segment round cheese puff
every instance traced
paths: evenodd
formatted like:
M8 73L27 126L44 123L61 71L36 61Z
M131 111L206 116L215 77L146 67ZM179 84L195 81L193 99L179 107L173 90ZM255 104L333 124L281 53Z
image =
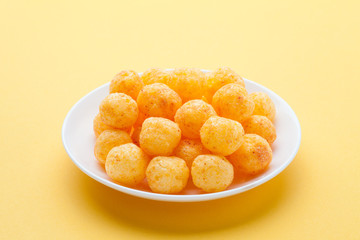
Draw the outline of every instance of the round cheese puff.
M146 169L150 159L139 147L132 143L128 143L117 147L112 148L108 154L106 159L105 168L106 172L110 178L118 182L123 185L133 186L138 184L144 180L145 176Z
M153 68L149 69L144 72L143 73L141 77L142 80L145 85L149 85L155 83L162 83L167 84L170 80L171 76L171 72L170 71L166 71L162 69L158 68Z
M255 92L250 94L249 95L249 96L253 102L254 102L255 106L253 113L253 115L261 115L266 117L272 121L273 123L275 118L276 113L276 109L274 104L270 97L265 93L261 92Z
M221 67L213 71L206 74L206 82L205 80L207 94L207 98L211 100L216 91L222 87L230 83L235 83L245 87L245 84L243 78L231 69L228 67Z
M138 110L137 103L129 96L123 93L112 93L107 96L101 103L99 108L102 121L106 124L113 127L121 129L126 129L132 126L136 121L138 117Z
M208 119L201 128L200 133L201 141L204 146L209 150L214 153L219 154L225 156L229 155L236 151L241 145L243 141L244 130L242 126L239 122L225 118L216 116L213 116Z
M174 151L174 155L186 161L188 167L191 168L192 163L195 158L199 155L206 154L210 153L202 144L199 140L183 139L182 139L177 147Z
M135 100L137 98L139 91L143 88L144 84L139 76L135 71L129 70L123 70L114 77L111 82L109 87L110 93L124 93L130 96Z
M252 100L248 97L246 89L242 86L238 84L227 84L218 90L213 97L212 104L214 108L220 116L232 119L241 122L252 114L255 107L255 105Z
M136 127L134 127L133 132L132 130L131 136L133 143L137 145L141 145L139 143L140 134L142 127L140 126Z
M160 193L167 193L165 194L173 193L177 193L183 190L187 183L189 176L189 170L184 160L180 158L176 157L169 157L159 156L152 159L149 164L146 171L146 176L149 186L153 192Z
M180 141L181 137L181 131L178 125L174 122L170 120L164 118L154 117L150 117L145 120L142 126L140 134L140 140L139 138L141 148L149 155L159 155L166 156L171 154L176 147Z
M244 121L242 123L245 133L249 133L256 134L266 139L270 145L276 140L276 129L272 122L266 117L264 116L257 115L253 115L248 118Z
M96 158L100 163L105 164L106 158L110 150L114 147L119 146L126 143L131 143L132 141L128 133L124 131L120 130L104 130L99 136L96 141L94 149L94 154Z
M233 165L236 171L241 174L248 175L254 175L259 173L266 169L272 159L272 151L270 146L268 142L263 138L255 134L245 134L244 138L244 142L237 151L227 157Z
M200 155L194 159L191 169L191 175L195 186L207 192L217 192L225 190L232 182L234 178L234 170L232 165L226 158L222 156L213 155L207 154L209 155Z
M212 106L202 100L191 100L182 105L178 110L175 115L175 122L178 123L183 135L187 138L196 139L200 138L200 129L209 117L213 116L217 116L216 112Z
M173 119L176 112L178 108L182 105L182 101L179 95L173 90L166 85L162 83L153 83L155 84L146 85L140 92L137 99L138 106L141 112L147 115L154 117L161 117L171 119Z
M93 122L93 127L94 133L96 137L96 138L105 130L111 130L116 129L112 127L105 124L101 119L101 118L100 114L97 114L94 119Z
M203 89L205 81L205 73L204 73L198 69L190 68L178 68L173 71L169 83L168 81L168 86L178 93L184 102L193 99L201 99L203 95Z

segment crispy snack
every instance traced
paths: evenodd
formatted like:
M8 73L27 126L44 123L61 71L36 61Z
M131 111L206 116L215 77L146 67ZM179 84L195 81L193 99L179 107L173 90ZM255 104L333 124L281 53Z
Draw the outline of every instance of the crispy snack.
M246 134L251 133L256 134L266 139L270 145L276 140L276 130L274 125L273 124L267 117L258 115L253 115L245 120L242 124Z
M189 170L184 160L177 157L169 157L159 156L152 159L149 164L146 171L146 175L148 183L150 187L153 192L162 193L177 193L184 189L187 183L189 176Z
M107 125L117 128L122 129L126 129L132 126L136 121L138 117L138 110L137 103L129 96L123 93L112 93L105 98L101 103L99 108L102 121Z
M112 148L127 143L131 143L132 141L128 133L124 131L120 130L104 130L99 136L96 141L94 149L94 154L96 158L100 163L105 164L107 155Z
M188 138L192 139L196 139L200 138L200 129L209 117L213 116L217 116L217 115L214 109L211 105L207 103L202 100L191 100L182 105L178 110L175 115L175 122L178 123L183 135Z
M123 70L114 77L110 83L110 88L109 86L110 93L124 93L130 96L135 100L137 98L139 91L143 88L144 84L139 76L135 71L129 70Z
M100 114L97 114L94 119L93 122L93 127L94 133L96 137L96 138L105 130L112 130L117 128L114 128L105 124L101 119L101 118Z
M276 109L274 104L270 97L265 93L261 92L256 92L249 94L249 96L253 102L254 102L255 106L253 113L253 115L261 115L266 117L273 122L274 122L276 113Z
M271 161L272 159L272 151L270 146L268 142L263 138L255 134L245 134L244 138L244 142L237 151L227 157L233 165L235 169L238 174L247 175L254 175L259 173L265 170Z
M105 168L106 172L110 178L118 182L123 185L133 186L138 184L144 180L145 176L145 172L150 159L139 147L132 143L128 143L117 147L112 148L108 154L106 159Z
M170 71L166 71L162 69L158 68L153 68L149 69L144 72L143 73L141 77L142 80L145 85L149 85L155 83L162 83L166 84L170 81L171 77L171 73Z
M140 145L143 150L148 154L154 156L158 155L167 156L171 154L176 147L180 141L181 137L181 131L178 125L174 122L170 120L164 118L154 117L150 117L145 120L142 126L140 134Z
M183 139L182 139L177 147L174 151L174 155L186 161L188 167L191 168L192 163L195 158L199 155L205 154L209 154L210 153L202 144L199 140Z
M207 192L216 192L225 190L232 182L234 177L234 170L232 165L226 158L222 156L212 155L198 155L193 162L191 169L191 174L193 181L194 185L203 190Z
M136 127L140 126L141 128L143 121L144 123L145 119L149 117L148 115L143 113L140 111L139 112L138 117L136 121L133 126Z
M133 132L132 130L131 136L133 143L139 146L140 144L139 140L140 136L140 134L142 127L140 126L136 127L134 127Z
M234 152L240 147L243 142L244 129L240 123L223 117L213 116L208 119L202 127L200 131L201 141L202 143L207 149L216 154L220 154L224 156L230 155Z

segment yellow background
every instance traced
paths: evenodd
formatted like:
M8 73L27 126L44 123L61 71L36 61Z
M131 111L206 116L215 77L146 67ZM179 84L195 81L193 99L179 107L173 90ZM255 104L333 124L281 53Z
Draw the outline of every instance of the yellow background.
M0 1L0 132L1 136L0 185L0 239L165 239L170 238L186 239L360 239L360 119L359 107L360 69L360 5L358 1L160 1L36 1ZM73 164L63 148L60 135L62 123L69 109L85 94L108 81L123 68L139 71L154 67L179 67L188 66L213 69L219 66L229 66L244 76L274 90L291 105L299 118L302 128L302 143L298 154L291 165L277 177L264 185L240 195L216 201L184 204L157 202L131 197L106 187L87 177Z

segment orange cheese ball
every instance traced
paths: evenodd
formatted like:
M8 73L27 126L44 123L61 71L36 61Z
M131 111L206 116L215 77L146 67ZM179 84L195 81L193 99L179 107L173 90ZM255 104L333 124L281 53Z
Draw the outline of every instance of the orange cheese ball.
M166 85L162 83L153 83L155 84L146 85L140 92L137 99L137 103L140 111L149 116L156 117L160 117L167 118L172 120L178 108L182 105L182 101L179 95L175 91L171 89Z
M194 185L199 188L206 192L217 192L225 190L232 182L234 178L234 170L232 165L226 158L222 156L212 155L198 155L193 162L191 169L191 174L193 181Z
M213 97L212 104L217 113L221 116L224 117L241 122L252 114L254 109L255 105L249 97L248 97L246 89L242 86L238 84L227 84L218 90Z
M158 68L153 68L149 69L144 72L143 73L141 77L142 80L145 85L149 85L155 83L162 83L167 84L170 80L171 76L171 72L170 71L166 71L162 69Z
M140 140L139 138L141 148L148 154L153 156L158 155L165 156L170 155L177 146L180 141L181 137L181 131L178 125L174 122L170 120L163 118L155 117L151 117L146 119L143 123L142 128L140 134Z
M233 165L235 169L239 174L248 175L254 175L259 173L265 170L270 163L272 159L272 151L270 146L268 142L263 138L255 134L245 134L244 138L244 142L237 151L227 157Z
M111 130L116 129L112 127L105 124L101 119L101 118L100 114L97 114L94 119L93 122L93 127L94 133L96 137L96 138L105 130Z
M131 136L133 143L139 146L140 145L139 140L142 127L140 126L136 127L134 127L133 132L132 130Z
M196 139L200 138L200 129L209 117L213 116L217 116L217 115L214 109L211 105L207 103L202 100L191 100L182 105L178 110L175 115L175 122L178 123L183 135L187 138Z
M206 97L210 100L211 100L216 91L220 89L222 87L230 83L235 83L245 87L244 81L241 76L228 67L221 67L213 71L206 74Z
M202 144L199 140L183 139L182 139L177 147L174 151L174 155L186 161L188 167L191 168L192 163L195 158L199 155L206 154L210 153Z
M113 147L119 146L126 143L131 143L132 141L128 133L124 131L120 130L104 130L99 136L96 140L96 141L94 149L94 154L96 158L100 163L105 164L106 159L109 152Z
M145 176L146 169L150 159L139 147L132 143L128 143L117 147L112 148L108 154L106 160L105 166L106 172L110 178L118 182L123 185L133 186L138 184L144 180Z
M172 71L172 76L167 84L172 89L178 93L182 99L184 103L190 100L195 99L201 99L203 95L203 89L205 81L205 73L204 73L198 69L190 68L179 68Z
M255 92L250 94L249 95L250 99L254 102L255 106L253 113L253 115L261 115L266 117L273 122L274 122L276 113L276 109L274 104L270 97L265 93L261 92Z
M115 128L124 129L131 127L136 121L138 117L138 110L137 103L129 96L123 93L112 93L105 98L101 103L99 108L102 121L107 125L111 126Z
M267 117L258 115L253 115L242 122L243 127L245 131L245 133L251 133L256 134L264 138L271 144L276 140L276 130L274 125L273 124Z
M129 70L123 70L114 77L110 83L110 85L109 89L110 93L124 93L130 96L135 100L137 98L139 91L143 88L144 84L139 76L135 71Z
M213 116L208 119L201 128L200 133L201 141L204 146L209 150L214 153L226 156L231 154L239 148L243 142L244 129L240 123L236 121L221 117Z
M189 176L189 170L184 160L177 157L169 157L159 156L152 159L149 164L146 171L146 176L149 186L153 192L170 194L168 193L177 193L183 190L187 184Z

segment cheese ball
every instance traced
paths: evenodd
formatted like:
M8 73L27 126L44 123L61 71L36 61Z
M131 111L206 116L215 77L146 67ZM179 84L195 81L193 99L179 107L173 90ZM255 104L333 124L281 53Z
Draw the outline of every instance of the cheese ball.
M211 100L216 91L220 89L222 87L230 83L235 83L245 87L244 81L242 77L228 67L221 67L213 71L206 74L206 95L207 99Z
M105 168L106 172L110 178L118 182L123 185L133 186L138 184L144 180L145 176L146 169L150 159L139 147L132 143L128 143L117 147L112 148L108 154L106 159Z
M241 122L248 117L252 115L255 105L251 99L248 96L246 89L242 86L238 84L227 84L219 89L214 95L212 100L212 104L217 113L221 116L224 117Z
M100 114L97 114L94 119L93 122L93 127L94 133L96 137L96 138L105 130L111 130L116 129L112 127L105 124L101 119L101 118Z
M239 148L243 142L244 129L240 123L223 117L213 116L208 119L201 128L200 133L201 141L204 146L209 150L214 153L226 156L231 154Z
M101 103L99 108L102 121L107 125L111 126L115 128L124 129L131 128L136 121L138 116L138 110L137 103L129 96L123 93L112 93L107 96Z
M134 127L134 128L131 134L131 138L134 144L139 145L141 144L139 142L140 134L142 127L140 126L137 127Z
M153 192L169 194L170 193L177 193L183 190L187 184L189 176L189 170L184 160L177 157L169 157L159 156L152 159L149 164L146 171L146 176L149 186Z
M178 110L175 115L175 122L178 123L183 135L187 138L194 139L200 139L200 129L209 117L213 116L217 116L217 115L214 109L211 105L207 103L202 100L191 100L182 105Z
M261 115L266 117L273 122L274 122L276 113L276 109L274 104L270 97L265 93L261 92L255 92L250 94L249 95L250 99L254 102L255 106L253 113L253 115Z
M200 155L194 159L191 169L191 174L193 181L194 185L199 188L206 192L217 192L225 190L232 182L234 178L234 170L232 165L226 158L222 156L212 155Z
M143 88L144 84L139 76L135 71L129 70L124 70L119 73L114 77L110 83L110 85L109 89L110 93L124 93L130 96L135 100L136 100L138 94L141 89Z
M137 103L140 111L149 116L154 117L160 117L167 118L172 120L178 108L182 105L182 101L179 95L175 91L171 89L166 85L162 83L153 83L155 84L146 85L140 92L137 99Z
M166 71L162 69L158 68L153 68L149 69L144 72L143 73L141 77L142 80L145 85L149 85L155 83L162 83L167 84L170 80L171 76L171 72L170 71Z
M184 103L190 100L195 99L201 99L203 95L203 89L205 81L205 73L204 73L198 69L190 68L179 68L172 71L172 76L168 82L168 86L179 94L182 99Z
M272 151L270 146L268 142L263 138L255 134L245 134L244 138L244 142L239 149L229 156L227 157L233 165L235 169L238 174L247 175L254 175L259 173L265 170L271 161L272 159Z
M249 133L256 134L266 139L270 145L276 140L276 130L274 125L273 124L267 117L258 115L253 115L248 118L244 121L242 123L244 129L247 134Z
M180 141L181 137L181 131L178 125L174 122L170 120L163 118L155 117L151 117L146 119L143 123L142 128L140 134L140 140L139 138L141 148L149 155L158 155L165 156L170 155L177 146Z
M177 147L174 151L174 155L186 161L188 167L191 168L192 163L195 158L200 155L204 154L208 154L210 153L202 144L199 140L183 139L182 139Z
M114 147L119 146L126 143L131 143L132 141L128 133L124 131L120 130L104 130L99 136L96 141L94 149L94 154L96 158L100 163L105 164L106 158L110 150Z

